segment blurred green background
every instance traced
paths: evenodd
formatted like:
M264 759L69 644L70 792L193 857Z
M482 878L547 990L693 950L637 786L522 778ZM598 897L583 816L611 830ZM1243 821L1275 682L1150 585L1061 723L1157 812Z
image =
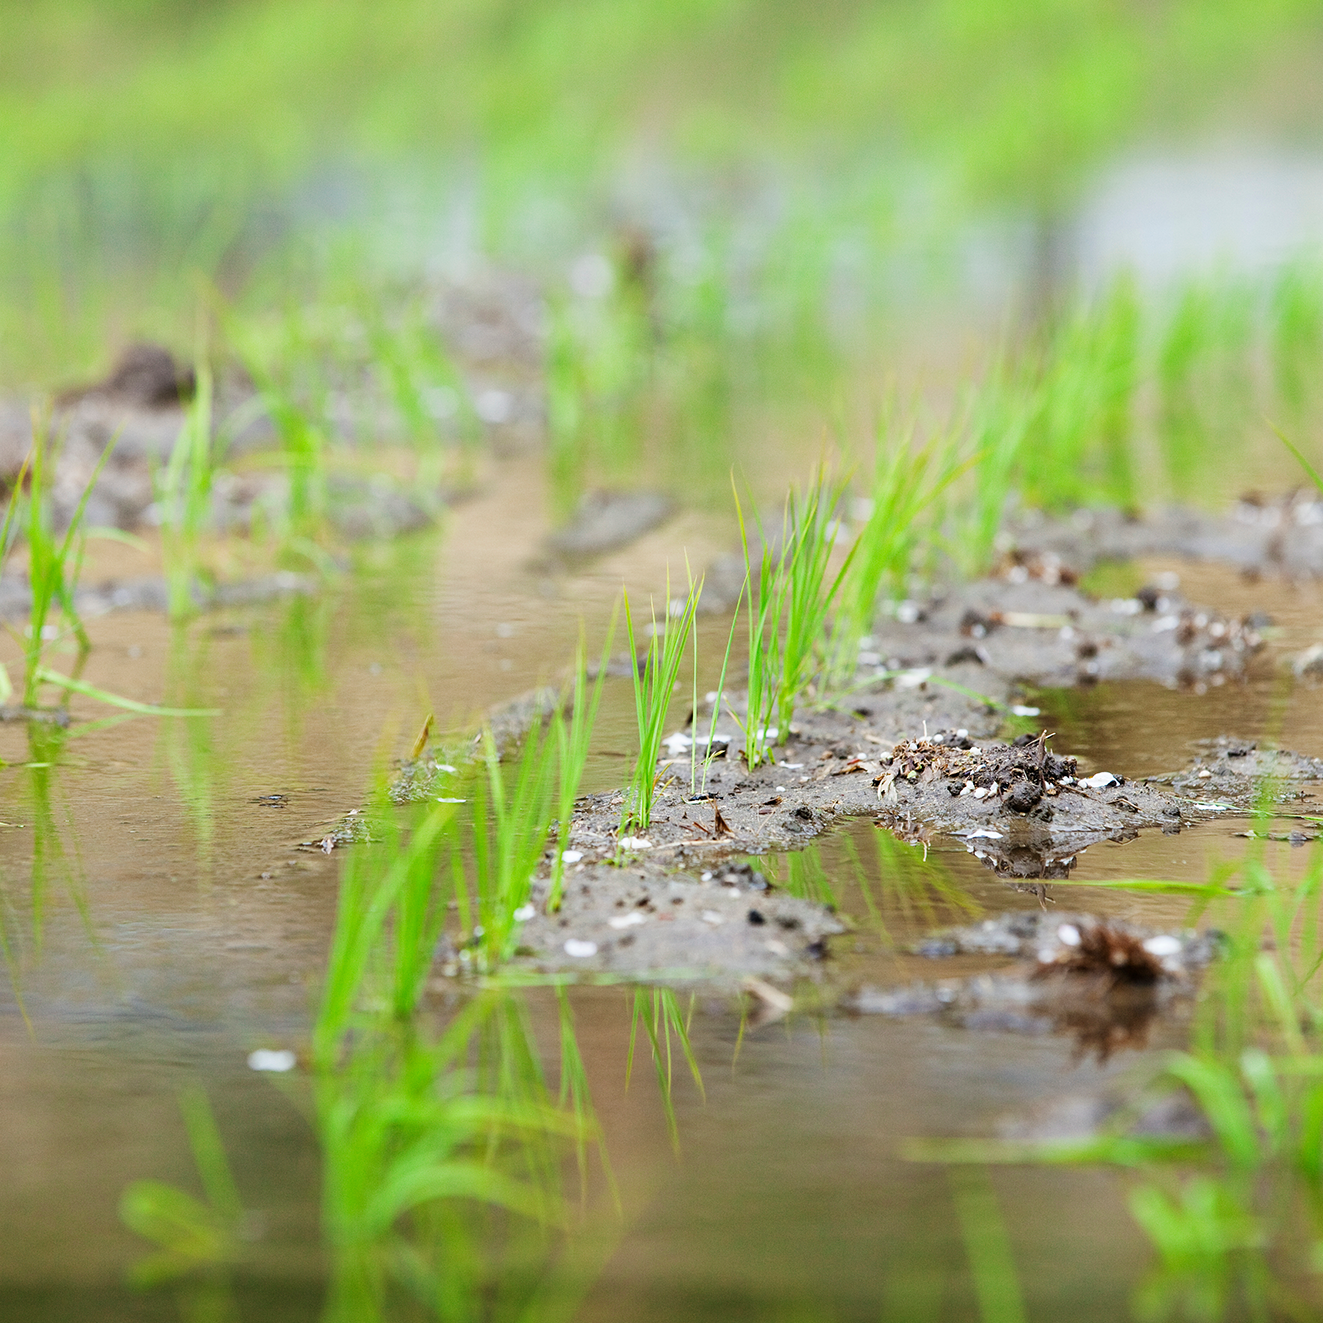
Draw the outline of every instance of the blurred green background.
M828 299L833 270L853 262L846 284L885 312L931 290L963 292L971 233L1014 234L989 260L1023 265L1010 282L1030 302L1061 277L1060 237L1100 169L1132 150L1235 140L1298 152L1318 148L1323 7L1308 0L832 0L811 4L786 0L123 0L6 0L0 7L0 379L41 384L104 364L115 341L142 334L187 343L203 282L258 304L296 296L346 260L389 279L486 259L547 276L587 247L642 225L669 250L722 227L745 266Z

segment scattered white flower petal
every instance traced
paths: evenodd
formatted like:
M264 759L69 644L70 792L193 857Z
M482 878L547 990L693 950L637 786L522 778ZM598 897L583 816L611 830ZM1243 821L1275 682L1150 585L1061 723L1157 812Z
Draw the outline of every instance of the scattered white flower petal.
M725 922L725 917L718 912L713 910L703 910L700 915L701 920L712 925L719 925Z
M1089 777L1078 780L1077 784L1093 789L1100 789L1119 784L1119 779L1109 772L1099 772Z
M987 839L1002 839L1003 833L995 830L983 828L979 828L965 834L968 839L986 838Z
M681 732L676 732L666 737L662 742L668 753L671 757L675 757L692 747L693 741L691 737Z
M442 803L463 803L467 802L465 798L447 797L437 797L437 802Z
M564 950L567 955L577 958L586 958L596 955L598 951L598 944L592 941L571 938L566 940L564 944Z
M1193 806L1195 809L1207 811L1222 812L1231 811L1233 806L1215 802L1196 802Z
M517 908L513 913L513 920L520 922L525 922L534 917L536 913L536 908L532 903L528 903Z
M1035 717L1039 715L1041 710L1037 706L1022 705L1012 705L1010 710L1012 714L1018 717Z
M1072 947L1080 946L1081 940L1081 933L1076 925L1068 923L1062 923L1057 930L1058 940L1064 945Z
M652 843L644 837L629 836L620 838L619 843L620 848L628 850L639 850L652 848Z
M770 953L774 955L783 957L789 954L788 949L784 942L775 938L771 938L764 942L765 949Z
M248 1067L254 1071L284 1073L293 1069L297 1062L296 1053L287 1049L276 1050L266 1049L257 1049L250 1053L247 1059Z
M637 909L624 915L612 917L608 921L610 927L619 930L644 924L647 920L644 914Z
M1178 954L1182 948L1182 944L1179 939L1171 935L1162 934L1149 938L1143 942L1143 950L1156 957L1165 957Z
M566 849L560 856L562 861L567 864L572 864L580 862L584 856L582 851L570 849Z
M455 774L458 770L455 766L448 764L435 764L435 770L451 774Z

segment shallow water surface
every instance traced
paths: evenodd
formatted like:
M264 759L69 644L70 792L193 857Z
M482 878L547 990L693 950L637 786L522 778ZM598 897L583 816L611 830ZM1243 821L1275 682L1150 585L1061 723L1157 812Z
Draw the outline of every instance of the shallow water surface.
M0 728L7 798L0 848L9 985L0 999L0 1159L9 1177L0 1196L0 1309L6 1319L320 1318L329 1263L321 1232L323 1165L305 1076L259 1076L245 1062L254 1047L305 1049L334 915L339 860L316 847L330 820L362 800L378 768L407 748L426 710L457 729L475 712L552 674L571 656L583 615L590 639L602 635L614 582L662 586L675 528L548 588L527 566L541 521L536 484L511 483L496 501L456 510L445 542L425 538L373 552L324 595L211 615L173 633L160 619L116 614L95 622L88 680L135 699L220 708L224 717L116 720L98 729ZM759 1025L730 998L678 991L705 1092L673 1061L674 1148L658 1083L641 1048L627 1089L632 992L588 986L571 992L576 1030L621 1202L616 1214L595 1168L565 1254L580 1302L546 1304L545 1319L973 1319L978 1314L947 1172L902 1157L909 1136L987 1135L1060 1097L1095 1093L1181 1038L1181 1024L1154 1023L1143 1047L1100 1060L1065 1036L956 1029L929 1018L800 1013ZM926 929L1012 908L1084 908L1165 927L1187 921L1187 899L1088 886L1125 876L1205 880L1214 863L1245 850L1244 819L1081 849L1065 881L1013 887L956 841L903 844L864 819L767 868L781 883L835 904L853 923L823 969L832 986L940 977L950 970L904 951ZM1005 1169L992 1178L1032 1317L1120 1318L1149 1252L1124 1207L1125 1179L1102 1172ZM1060 748L1127 775L1154 775L1181 767L1196 741L1221 734L1284 739L1303 753L1323 754L1323 727L1310 691L1278 681L1269 667L1259 680L1198 695L1133 684L1040 697ZM145 1248L116 1215L123 1188L143 1177L199 1188L177 1097L197 1083L207 1091L249 1218L243 1259L216 1297L124 1284ZM608 692L590 777L600 787L618 780L631 716L624 684ZM557 1003L550 989L512 990L555 1077ZM1282 649L1308 641L1314 602L1278 588ZM680 530L700 564L721 539L699 521ZM1272 866L1301 867L1309 852L1270 845ZM519 1271L542 1273L551 1250L522 1248ZM709 661L725 640L703 634Z

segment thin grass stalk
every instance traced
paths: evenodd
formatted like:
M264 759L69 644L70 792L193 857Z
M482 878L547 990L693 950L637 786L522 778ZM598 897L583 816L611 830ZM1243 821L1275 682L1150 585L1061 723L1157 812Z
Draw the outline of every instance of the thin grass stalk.
M590 687L587 675L586 641L581 636L576 654L574 676L570 698L570 714L568 722L559 708L553 719L558 755L557 816L556 845L551 884L546 907L549 913L559 910L563 891L565 866L563 855L568 843L575 805L586 765L619 615L613 611L595 677Z
M196 367L197 389L187 421L172 450L159 482L159 500L167 515L162 526L168 583L168 611L173 620L182 620L198 610L193 592L198 570L198 547L209 521L215 466L212 444L213 381L209 366L203 362Z
M764 537L761 542L758 571L755 576L748 529L737 489L734 493L746 570L744 589L747 600L748 669L745 719L741 721L732 708L730 714L744 735L744 758L749 769L753 770L766 760L781 662L779 628L780 601L776 560Z
M714 748L716 730L725 693L725 686L731 652L741 609L748 586L747 577L737 597L732 616L727 641L708 728L701 783L694 793L705 793L707 779L712 762L716 755ZM693 728L697 735L696 720Z

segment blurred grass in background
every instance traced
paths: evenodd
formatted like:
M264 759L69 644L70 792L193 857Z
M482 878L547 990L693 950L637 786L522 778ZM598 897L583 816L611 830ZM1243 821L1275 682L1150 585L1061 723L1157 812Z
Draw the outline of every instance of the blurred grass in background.
M480 254L538 270L556 266L585 244L639 219L677 231L744 219L738 241L756 244L771 287L792 303L822 292L843 237L875 254L914 240L916 208L925 245L977 214L1007 213L1037 231L1049 266L1052 225L1069 210L1090 167L1129 142L1202 124L1211 115L1264 116L1287 128L1310 117L1281 88L1308 88L1322 52L1320 5L1299 0L1169 0L1148 5L1057 0L841 0L811 5L780 0L427 0L236 0L186 4L173 0L4 0L0 19L0 380L35 382L103 364L109 342L134 333L187 343L200 276L234 296L276 301L307 291L345 235L355 235L361 261L399 271Z

